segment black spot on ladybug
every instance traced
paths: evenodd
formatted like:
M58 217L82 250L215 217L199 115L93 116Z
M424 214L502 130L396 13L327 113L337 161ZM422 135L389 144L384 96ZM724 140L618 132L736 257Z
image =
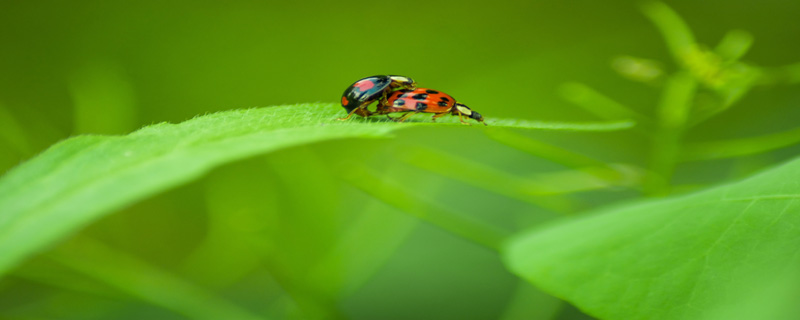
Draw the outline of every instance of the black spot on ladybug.
M427 109L428 105L426 103L422 102L417 102L415 107L417 108L415 109L419 111Z
M438 94L439 92L435 90L431 90L430 89L426 90L426 93L433 94Z
M438 101L438 106L445 107L449 106L448 105L448 102L444 101L440 101L439 103Z
M450 99L444 96L443 96L439 99L447 102L451 101L450 100Z
M428 94L422 93L418 94L416 94L412 96L412 99L420 101L427 99Z
M394 105L398 106L402 106L405 105L405 101L403 100L395 100Z

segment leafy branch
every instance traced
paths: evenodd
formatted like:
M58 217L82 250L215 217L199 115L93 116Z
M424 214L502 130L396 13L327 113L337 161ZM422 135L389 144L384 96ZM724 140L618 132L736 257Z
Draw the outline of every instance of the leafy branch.
M661 99L655 104L653 116L646 116L584 84L578 83L568 83L562 86L561 94L565 99L605 120L628 118L637 121L636 132L648 138L650 142L649 160L643 172L642 186L645 193L651 195L665 195L670 193L672 178L679 163L686 161L700 161L736 157L765 152L797 144L800 140L795 129L754 137L696 143L685 143L685 135L688 130L730 109L756 85L774 85L780 83L793 83L800 69L793 65L780 68L765 68L741 61L753 43L753 37L747 31L735 30L728 32L713 50L698 43L689 27L677 13L663 3L653 1L642 4L642 11L661 33L679 70L667 75L661 62L635 57L621 57L614 60L613 68L626 78L656 86L661 88ZM714 99L698 99L699 94L711 93Z

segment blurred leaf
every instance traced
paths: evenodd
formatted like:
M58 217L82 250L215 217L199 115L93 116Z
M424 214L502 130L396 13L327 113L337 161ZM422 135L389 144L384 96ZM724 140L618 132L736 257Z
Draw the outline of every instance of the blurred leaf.
M604 210L521 234L509 241L505 248L505 261L512 271L548 292L571 302L592 315L605 319L699 319L712 309L723 309L739 305L738 293L753 291L751 285L762 276L780 274L795 267L800 246L800 158L789 163L743 181L687 196L648 201ZM785 299L790 297L778 295L770 298Z
M530 154L539 157L573 168L593 166L602 166L606 165L603 161L596 159L555 146L529 137L510 130L497 129L495 130L487 130L486 135L496 141L516 149Z
M597 181L588 181L584 184L568 185L552 181L542 181L533 177L527 178L504 172L491 166L447 153L423 147L416 147L398 151L397 159L413 166L419 168L457 180L479 188L487 190L526 202L549 207L539 196L555 195L598 188ZM438 159L434 163L429 159ZM446 162L446 166L440 165Z
M700 142L687 144L682 151L681 157L683 161L696 161L717 159L730 158L756 154L793 145L800 143L800 128L796 128L788 131L753 137L716 141Z
M111 62L93 61L92 63L80 69L73 74L70 80L70 92L73 98L75 123L73 133L80 134L90 133L95 134L117 134L127 132L136 128L136 112L135 93L121 66Z
M224 300L201 288L160 270L134 257L108 247L98 242L85 237L78 237L49 255L55 262L99 281L146 302L177 312L191 319L264 319Z
M53 262L52 258L46 255L26 261L24 268L18 268L8 275L8 279L18 278L46 285L50 288L59 288L71 294L84 293L94 296L102 296L116 301L130 299L130 296L107 284L99 281L91 276L76 271L66 266ZM7 294L13 290L6 289Z
M641 8L643 12L655 25L659 30L667 43L668 47L676 61L682 63L697 45L696 45L694 37L689 27L676 12L662 2L650 1L642 4Z
M544 130L573 131L614 131L632 128L635 126L635 122L627 119L621 119L617 118L607 122L586 122L582 123L576 122L553 122L533 121L517 119L504 119L488 120L485 122L493 127L503 128L501 127L510 128L535 129ZM442 121L437 120L437 123Z
M651 121L648 118L617 102L584 84L578 83L566 83L561 86L560 91L562 97L589 112L605 120L609 120L632 119L639 123L646 125Z
M647 2L642 7L645 14L656 26L664 37L674 57L679 64L705 85L719 92L723 98L723 109L728 107L747 91L756 77L752 75L753 68L735 61L747 52L752 42L752 37L749 33L742 31L732 31L726 34L715 52L700 46L696 43L690 29L677 13L662 2Z
M671 129L680 128L685 124L692 106L693 99L697 90L697 81L686 72L679 72L674 74L669 78L658 105L658 114L662 127Z
M761 76L756 81L753 85L765 86L786 85L790 85L800 83L800 63L794 63L792 64L776 67L763 67Z
M755 274L748 278L738 280L746 285L749 290L731 293L730 303L711 309L702 319L713 320L717 319L732 320L773 319L796 319L800 313L800 306L797 302L797 298L800 294L800 264L794 263L792 270L770 274Z
M517 289L506 308L500 320L542 320L555 319L559 312L563 307L565 303L561 300L543 292L524 281L519 281Z
M725 35L714 51L728 62L730 62L738 60L748 52L753 42L753 36L748 32L741 30L733 30L726 33Z
M357 172L351 172L343 175L344 179L357 188L377 199L410 215L430 223L447 231L494 250L498 250L503 240L509 235L509 231L492 226L476 219L461 215L450 208L446 208L422 198L413 192L408 192L401 186L395 182L380 176L367 167Z
M621 75L629 79L640 82L649 83L653 83L659 80L664 74L664 68L661 63L651 60L629 56L620 56L613 59L611 65L614 70Z
M264 239L264 234L278 227L272 212L279 212L278 205L279 193L274 184L275 177L265 173L264 160L260 161L246 161L214 171L206 181L203 197L206 203L208 221L205 236L184 263L184 274L190 275L193 280L211 287L226 287L238 281L254 269L263 267L264 253L269 250L262 247L275 245Z
M388 210L377 210L382 204L371 201L354 220L350 222L346 230L329 253L323 257L317 267L317 280L322 280L326 273L321 271L332 270L341 270L343 274L341 281L336 284L337 293L342 297L347 297L361 287L394 254L396 249L417 225L418 221L406 215ZM327 282L335 279L326 278Z
M786 76L787 74L787 81L790 83L800 83L800 63L796 63L794 64L788 65L781 68L781 70Z
M661 195L669 193L669 187L678 157L682 137L695 94L698 87L698 81L687 72L677 72L670 76L667 81L658 105L658 112L660 124L653 136L652 146L650 150L649 169L651 174L646 177L644 187L646 193L653 195Z
M0 103L0 139L6 141L10 146L14 148L16 153L23 155L27 155L31 152L30 145L20 124L8 110Z
M722 101L711 108L698 111L698 119L692 119L691 124L696 124L727 109L742 97L753 85L758 79L762 78L760 69L738 61L749 49L753 40L752 36L745 31L737 30L728 32L718 46L714 52L696 44L689 28L676 12L661 2L649 2L643 5L643 11L662 33L677 62L701 83L707 87L712 89L721 97ZM663 120L682 124L686 122L686 114L691 109L685 108L682 114L674 112L661 114Z
M359 137L364 138L387 137L392 130L417 126L460 126L457 116L441 120L451 124L423 122L398 123L368 119L334 120L343 113L335 104L307 104L303 105L229 111L200 117L178 124L160 124L146 127L126 136L80 136L59 143L30 161L12 170L0 179L0 253L0 275L22 259L52 242L101 216L133 202L167 189L196 179L215 167L229 162L291 146L334 139ZM498 120L492 125L553 130L617 130L629 127L631 123L591 124L548 123L511 120Z
M574 199L565 196L574 193L607 188L622 185L629 185L633 179L627 176L634 174L632 170L617 169L606 165L599 167L585 167L574 170L565 170L545 173L515 174L508 173L494 167L451 154L423 147L415 147L397 150L395 158L415 167L459 181L466 183L472 186L536 205L552 211L564 213L574 211ZM436 158L436 162L427 161ZM446 166L440 165L446 162Z
M341 200L340 184L328 170L324 161L306 147L296 147L272 154L260 164L269 170L253 168L237 175L241 182L229 186L226 192L234 202L243 202L233 206L252 208L252 220L262 220L263 226L257 230L252 242L257 248L270 273L289 294L299 307L295 312L298 319L328 319L341 318L337 303L344 285L345 269L343 264L327 263L326 257L335 247L345 227L343 223L350 218L349 211L339 209ZM266 201L271 203L258 203Z
M695 126L727 110L743 97L762 77L763 73L760 68L737 62L720 72L716 77L714 91L716 98L709 101L705 100L698 101L697 106L693 111L687 126Z
M537 174L530 178L545 183L550 183L556 187L561 187L561 192L573 192L616 187L635 187L639 186L645 173L642 169L632 166L624 164L611 164L606 166L577 168L576 170L566 170Z
M335 302L359 288L394 253L394 249L416 225L417 220L396 211L378 210L382 203L375 201L368 202L361 210L341 206L343 196L338 183L332 180L323 160L307 148L301 147L276 153L264 160L239 163L214 172L208 180L207 195L210 219L208 236L186 265L202 282L209 282L216 286L224 286L239 280L254 268L262 268L266 260L271 274L292 294L295 302L316 303L301 310L307 318L309 310L326 311L324 303Z
M127 136L81 136L61 142L31 161L12 170L0 180L0 251L5 252L0 258L0 274L26 256L64 235L108 212L132 202L179 184L191 181L215 166L250 156L298 144L347 137L380 137L392 130L406 125L393 123L369 124L336 121L333 106L298 105L292 106L224 112L198 118L179 124L160 124L144 128Z
M722 106L726 109L741 99L754 85L762 75L762 70L760 68L743 63L736 63L723 70L719 77L722 84L715 88L717 92L722 98Z
M546 143L531 138L509 130L497 129L495 130L487 130L486 134L494 140L519 150L541 158L547 159L554 162L578 170L573 170L543 174L532 179L537 180L543 178L548 181L559 180L558 184L574 186L586 182L587 174L592 177L587 180L596 180L606 187L611 186L638 186L646 173L641 168L627 164L611 164Z
M241 283L248 275L257 274L266 268L270 276L281 289L273 299L283 305L275 308L282 309L280 319L294 317L319 319L334 318L337 289L343 273L341 267L319 268L320 261L336 242L342 219L337 199L340 198L332 180L305 147L296 147L225 167L212 173L207 182L206 196L209 208L209 230L205 239L187 262L185 268L201 282L224 288L246 285ZM283 302L278 297L287 294L292 298ZM265 289L256 287L251 289L264 293ZM315 201L308 201L311 194Z

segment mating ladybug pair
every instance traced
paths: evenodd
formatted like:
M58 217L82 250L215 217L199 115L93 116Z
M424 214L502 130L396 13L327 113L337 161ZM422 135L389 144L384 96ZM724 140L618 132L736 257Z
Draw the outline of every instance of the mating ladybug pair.
M345 90L341 101L342 105L348 113L347 117L338 120L348 120L354 113L363 117L375 115L385 115L394 121L403 122L411 116L418 113L434 113L433 120L447 114L458 115L462 123L468 124L463 120L463 116L474 119L486 125L481 114L460 103L457 103L453 97L440 91L424 88L416 88L416 84L411 78L393 75L380 75L361 79L350 86ZM378 100L377 108L375 112L368 111L367 106ZM393 118L387 115L391 113L405 113L401 118Z

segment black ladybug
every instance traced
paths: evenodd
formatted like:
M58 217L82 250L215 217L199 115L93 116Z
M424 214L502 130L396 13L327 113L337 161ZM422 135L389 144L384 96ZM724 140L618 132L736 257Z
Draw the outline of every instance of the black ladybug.
M342 105L348 113L347 117L338 119L343 120L349 119L354 113L364 117L370 116L373 113L367 110L367 106L373 102L380 99L385 99L388 94L394 90L401 89L414 89L416 86L414 80L408 77L395 75L378 75L361 79L352 84L344 91L341 101Z

